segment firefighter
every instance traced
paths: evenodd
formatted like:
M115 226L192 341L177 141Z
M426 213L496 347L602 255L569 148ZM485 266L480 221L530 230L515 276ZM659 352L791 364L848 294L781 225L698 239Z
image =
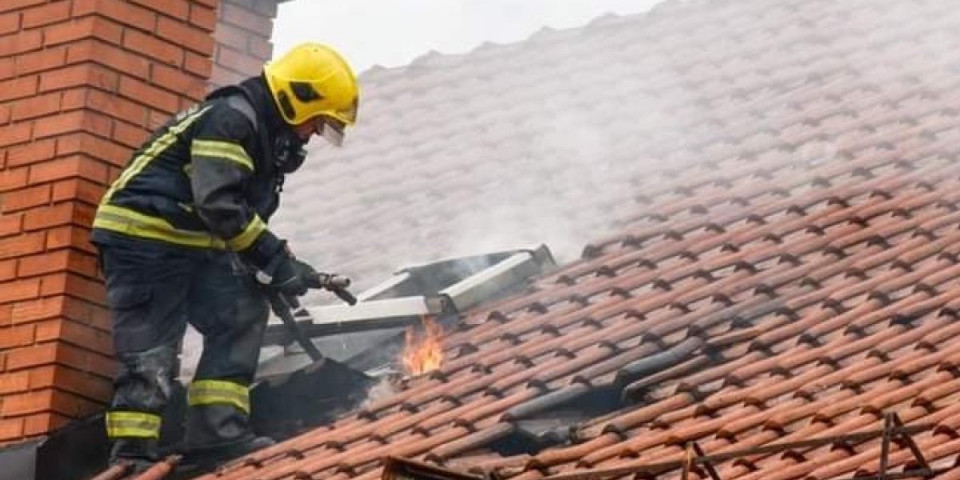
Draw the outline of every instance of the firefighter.
M174 116L144 143L105 194L96 213L90 240L98 247L113 324L114 347L119 363L114 396L105 418L111 458L144 465L157 459L162 415L177 375L179 347L188 322L203 336L203 351L193 380L187 387L187 408L183 446L189 459L227 459L273 443L269 438L256 436L250 428L249 386L253 380L268 315L265 287L292 297L306 293L307 279L317 270L293 255L285 242L267 227L267 221L277 209L285 175L296 171L305 158L304 145L316 134L339 146L347 128L356 121L359 94L356 76L338 52L319 43L304 43L264 66L260 75L214 91L204 101Z

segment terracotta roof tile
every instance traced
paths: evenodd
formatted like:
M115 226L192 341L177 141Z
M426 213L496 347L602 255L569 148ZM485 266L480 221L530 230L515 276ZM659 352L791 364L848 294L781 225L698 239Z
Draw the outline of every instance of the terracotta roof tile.
M334 200L328 216L306 216L295 198L290 218L310 218L291 228L293 239L318 245L316 254L355 273L384 272L411 253L447 255L458 248L455 234L476 235L471 219L513 218L515 239L548 225L524 216L521 208L486 205L483 200L502 195L519 203L538 189L549 191L556 210L579 226L581 257L534 282L526 292L470 312L445 339L446 360L441 370L399 382L393 395L374 400L338 421L225 466L213 479L373 479L383 455L402 455L465 471L495 472L507 479L535 480L560 474L685 459L684 442L696 441L708 455L742 452L714 463L723 479L828 478L876 473L880 456L880 438L743 454L746 448L882 429L885 413L894 412L908 425L931 425L912 437L934 467L959 466L960 326L960 227L960 97L954 68L959 17L950 4L929 0L671 1L647 15L602 18L578 30L540 32L526 43L486 46L458 56L432 54L403 69L377 69L364 74L367 112L351 143L324 166L309 163L302 177ZM524 438L525 421L556 415L590 396L607 395L613 403L598 413L580 407L567 442L518 454L504 449L504 441ZM578 125L561 117L571 111L607 126L592 150L560 141ZM888 456L893 472L916 467L912 453L895 441ZM595 154L599 168L575 169L578 158ZM586 85L597 86L592 97L568 94ZM681 468L674 465L654 478L678 478ZM960 479L956 468L935 477ZM533 195L531 205L551 206ZM341 235L347 242L319 241ZM533 161L546 153L553 163ZM506 101L492 106L489 94Z

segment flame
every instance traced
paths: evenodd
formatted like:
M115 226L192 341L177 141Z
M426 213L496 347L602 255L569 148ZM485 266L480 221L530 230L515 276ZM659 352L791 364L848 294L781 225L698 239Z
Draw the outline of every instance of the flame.
M422 332L418 333L416 326L408 326L405 332L405 348L401 355L402 364L409 375L419 375L439 368L443 360L443 334L441 326L431 317L421 316Z

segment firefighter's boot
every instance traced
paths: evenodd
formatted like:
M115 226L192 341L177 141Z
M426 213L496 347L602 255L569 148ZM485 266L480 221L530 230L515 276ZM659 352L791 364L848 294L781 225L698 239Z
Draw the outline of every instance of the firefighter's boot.
M186 417L186 434L184 463L198 466L202 468L211 468L225 462L271 445L275 443L271 438L254 435L249 423L249 407L245 399L245 387L229 382L205 380L192 383L190 393L190 404ZM238 403L228 403L229 398L236 398Z

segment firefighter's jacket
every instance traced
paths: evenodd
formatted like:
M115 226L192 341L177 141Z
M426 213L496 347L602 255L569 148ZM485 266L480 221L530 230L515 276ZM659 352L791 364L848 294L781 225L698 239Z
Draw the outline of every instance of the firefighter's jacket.
M160 242L185 247L228 250L238 252L257 267L263 267L284 244L267 227L267 221L277 208L283 177L275 162L274 141L279 132L293 134L283 125L261 77L255 77L235 86L216 91L203 102L178 114L155 132L141 148L135 151L129 164L107 191L96 213L91 239L95 244L108 245L119 236Z

